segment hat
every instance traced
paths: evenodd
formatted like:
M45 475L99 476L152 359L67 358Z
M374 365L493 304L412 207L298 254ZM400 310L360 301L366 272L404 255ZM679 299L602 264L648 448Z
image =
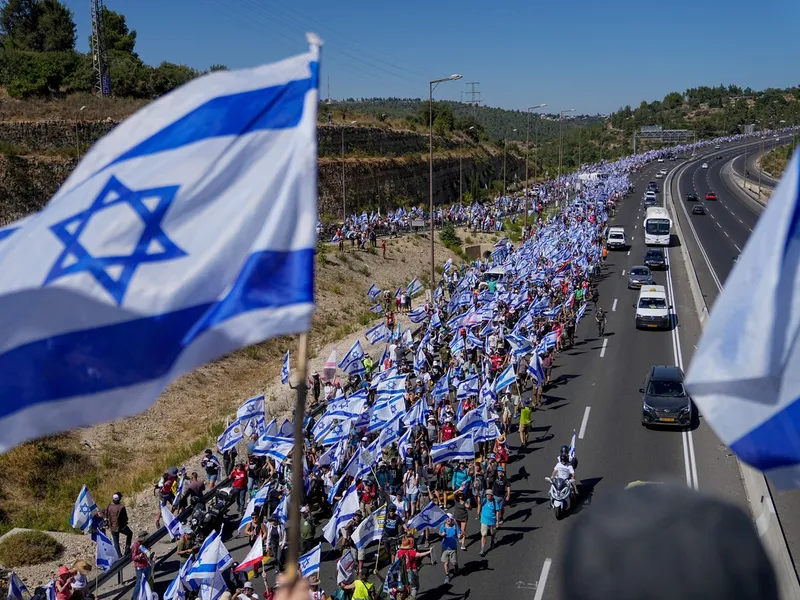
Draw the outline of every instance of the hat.
M504 471L504 467L501 465L499 466L498 466L496 470L500 472L502 472Z
M92 570L92 566L86 561L82 559L75 560L72 570L78 571L80 573L85 575L90 573Z
M485 491L485 494L494 496L492 489L491 488L487 488Z
M367 442L368 440L369 439L365 436L361 438L362 443L363 442Z
M501 444L505 443L506 441L506 436L501 434L498 438L498 442Z
M253 585L252 582L248 581L244 583L242 587L245 589L253 589Z
M137 540L141 542L148 538L150 534L146 531L141 531L137 536Z
M407 538L404 538L401 544L401 549L409 549L413 547L414 545L414 539L410 537L405 537Z
M563 597L567 600L598 600L604 598L658 598L662 600L696 597L699 589L706 598L724 598L732 600L777 600L778 594L775 573L749 515L737 506L687 488L665 484L645 484L622 490L593 505L567 533L563 563L570 566L569 575L562 580ZM666 587L652 579L653 570L682 573Z
M120 501L122 496L121 497L121 493L117 492L112 495L112 500L116 502Z
M314 586L319 585L320 581L318 575L315 573L307 577L307 582L310 586Z
M310 511L309 510L307 506L302 506L300 509L300 513L305 514L306 514Z

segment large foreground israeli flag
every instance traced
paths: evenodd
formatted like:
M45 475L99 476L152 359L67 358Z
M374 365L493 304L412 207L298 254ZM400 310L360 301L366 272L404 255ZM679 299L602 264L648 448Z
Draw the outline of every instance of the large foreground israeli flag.
M316 124L318 97L319 41L314 39L308 53L273 64L246 70L215 72L194 80L143 108L95 144L43 211L0 233L0 451L40 436L138 413L148 407L172 379L218 357L266 338L309 330L313 307L313 265L316 242L317 150Z
M800 488L800 154L796 153L759 220L715 305L688 372L687 386L701 412L720 438L746 463L765 472L778 488Z

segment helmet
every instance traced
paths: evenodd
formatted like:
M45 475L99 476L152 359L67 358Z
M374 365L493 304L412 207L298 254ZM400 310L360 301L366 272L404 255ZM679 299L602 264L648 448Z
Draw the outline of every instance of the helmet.
M569 463L569 459L568 455L564 454L562 454L559 458L561 463L566 465L567 464Z
M562 445L559 452L560 455L568 455L569 453L569 447L566 445Z

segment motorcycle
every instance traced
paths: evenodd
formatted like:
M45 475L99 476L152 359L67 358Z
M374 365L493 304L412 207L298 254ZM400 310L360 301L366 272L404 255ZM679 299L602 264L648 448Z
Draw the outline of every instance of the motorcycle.
M565 515L567 511L571 510L572 506L571 486L568 480L561 478L555 478L545 477L545 480L551 484L549 494L551 506L553 509L557 520L561 520Z

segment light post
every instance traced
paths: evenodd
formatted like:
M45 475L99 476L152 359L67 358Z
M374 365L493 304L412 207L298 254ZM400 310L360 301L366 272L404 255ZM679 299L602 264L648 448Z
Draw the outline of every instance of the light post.
M506 198L506 174L507 152L507 133L504 137L504 151L503 174L503 197ZM510 132L517 132L517 128L513 128Z
M559 155L558 178L561 177L563 157L563 132L562 127L563 117L565 113L571 112L575 112L577 109L566 109L559 112Z
M79 123L79 119L76 117L79 117L81 112L87 107L84 105L79 108L76 115L75 127L76 135L76 148L77 160L80 161L80 154L81 156L80 147L79 129L78 127Z
M431 272L431 289L435 286L434 243L434 223L433 200L433 173L432 150L433 145L432 141L432 126L433 120L432 113L433 91L442 82L458 80L462 78L462 74L454 74L446 78L438 79L429 82L429 202L430 236L431 262L430 266Z
M548 106L545 104L541 104L527 108L528 117L527 119L526 142L525 167L525 185L524 208L524 228L527 229L528 223L528 210L527 206L528 200L529 178L528 174L529 144L530 125L531 111L539 109ZM537 120L537 132L538 130L538 118ZM535 162L534 164L534 173L535 171Z
M459 158L459 199L460 205L463 205L463 187L462 164L462 159L463 157L460 153ZM470 126L466 131L472 131L476 127Z
M345 127L343 124L341 132L341 147L342 169L342 183L343 205L343 226L346 221L346 199L345 176L345 139L344 135L345 131ZM349 123L353 125L358 122L354 120Z

